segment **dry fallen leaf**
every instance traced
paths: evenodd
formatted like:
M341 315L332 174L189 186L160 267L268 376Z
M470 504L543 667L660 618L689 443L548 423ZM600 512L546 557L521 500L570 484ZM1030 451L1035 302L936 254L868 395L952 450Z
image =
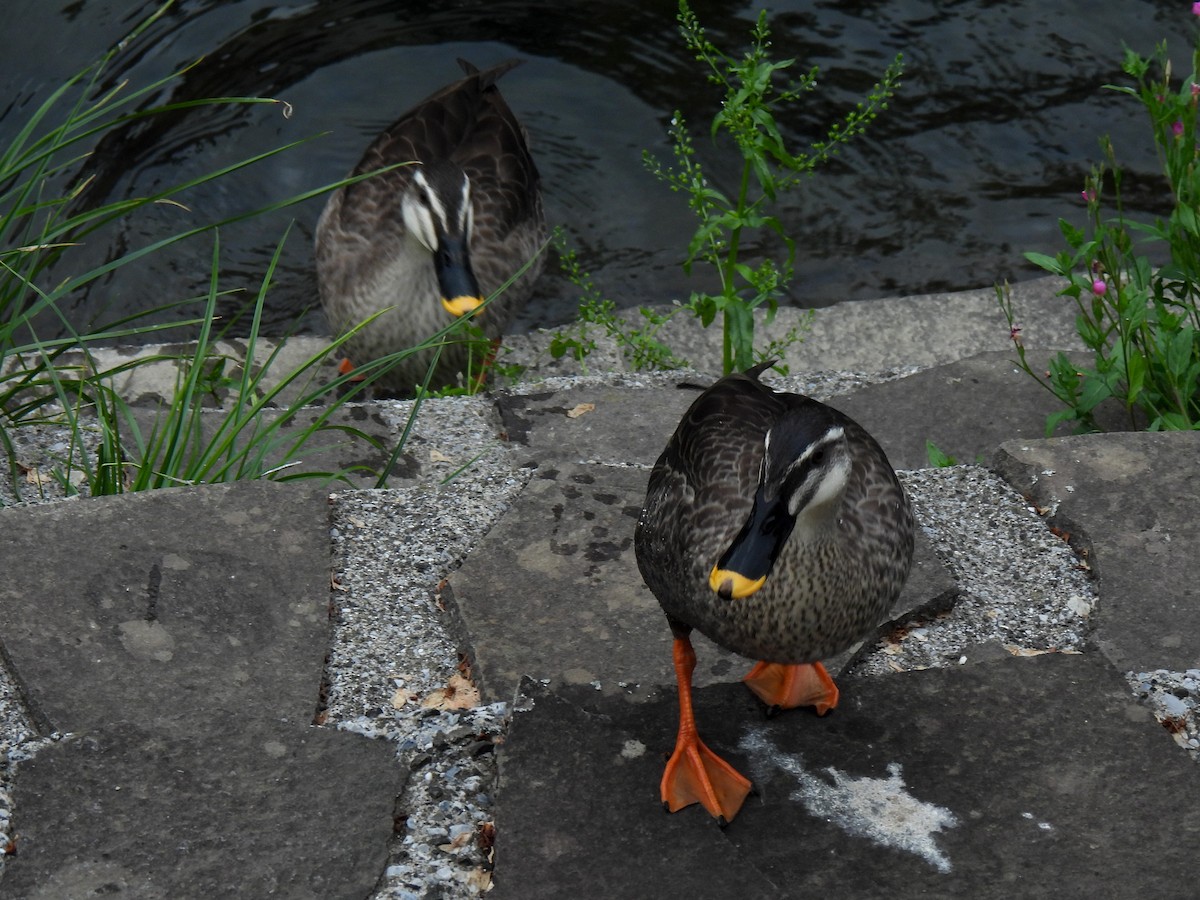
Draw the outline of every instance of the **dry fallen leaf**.
M1011 654L1018 657L1030 657L1048 654L1081 655L1081 651L1070 649L1064 649L1052 648L1046 649L1026 648L1011 644L1003 644L1002 646Z
M452 462L452 458L448 456L436 449L431 449L429 454L430 462Z
M574 419L595 410L595 404L591 403L580 403L570 410L565 414L570 418Z
M495 826L493 822L489 821L480 824L477 833L480 847L486 852L491 853L495 840Z
M490 891L493 887L492 876L491 872L486 871L481 868L477 868L470 873L467 878L467 886L481 892L485 892Z
M1013 644L1004 644L1004 649L1014 656L1021 657L1030 657L1047 654L1054 651L1041 649L1021 647Z
M450 678L446 687L438 689L429 694L422 703L423 708L433 708L442 710L465 709L472 708L480 704L480 694L478 688L467 678L457 672Z
M19 466L24 472L26 483L40 487L52 484L52 479L49 475L43 474L40 470L35 467L29 467Z
M450 842L439 845L439 849L444 852L451 853L457 852L472 843L475 837L475 832L471 831L467 831L456 836Z
M404 688L399 688L394 693L391 700L392 707L396 709L401 709L409 703L415 701L418 697L418 695Z

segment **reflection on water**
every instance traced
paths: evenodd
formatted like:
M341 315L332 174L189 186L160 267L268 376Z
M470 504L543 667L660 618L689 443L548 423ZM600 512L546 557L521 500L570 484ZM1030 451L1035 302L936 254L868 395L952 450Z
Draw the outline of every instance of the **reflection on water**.
M253 94L287 99L295 112L285 120L278 106L198 109L150 121L105 139L88 165L94 202L147 194L289 141L323 135L271 161L186 194L187 210L163 205L87 242L71 265L79 271L168 234L268 204L339 178L351 168L368 142L412 103L458 75L456 56L484 66L516 54L528 61L501 82L506 98L527 126L544 180L548 219L564 226L599 287L621 305L668 300L692 289L677 264L693 226L684 202L643 171L642 148L666 157L665 125L675 107L694 125L702 161L724 188L736 169L705 137L715 98L675 33L673 1L603 0L586 4L465 0L454 4L371 0L288 3L181 0L138 46L117 60L107 79L142 84L204 56L177 84L172 100ZM1118 4L927 0L923 2L790 2L773 3L774 52L822 69L820 90L781 121L792 141L812 141L871 86L897 51L908 61L900 93L874 127L787 201L781 217L799 241L793 303L808 307L848 299L971 287L1032 275L1021 250L1059 250L1058 216L1081 217L1079 190L1102 133L1110 133L1132 176L1137 207L1158 211L1165 201L1140 107L1099 87L1120 80L1121 41L1146 53L1168 36L1179 69L1185 68L1191 15L1186 3L1128 0ZM53 87L99 53L155 7L83 0L64 6L17 0L11 15L23 24L24 53L0 54L0 84L10 105L0 108L0 147ZM269 304L268 329L279 333L317 300L309 246L322 199L221 230L222 287L255 288L289 219L296 220ZM116 274L77 303L77 316L111 316L206 292L213 239L207 235ZM718 47L741 47L754 11L749 6L697 0L692 4ZM519 325L564 322L573 312L572 288L551 268ZM320 312L311 309L300 319L302 330L325 331Z

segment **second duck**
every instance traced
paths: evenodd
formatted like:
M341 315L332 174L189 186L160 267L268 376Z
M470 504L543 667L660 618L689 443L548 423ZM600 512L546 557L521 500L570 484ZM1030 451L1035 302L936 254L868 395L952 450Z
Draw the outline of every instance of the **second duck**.
M331 197L317 225L315 252L320 299L334 333L343 335L379 311L386 310L342 345L349 360L360 366L384 355L416 346L458 318L471 313L527 263L534 260L522 276L476 315L486 338L497 339L527 300L544 262L540 249L546 238L539 174L528 148L525 131L502 98L495 81L521 62L514 59L481 71L459 59L466 76L436 92L401 117L368 147L351 178L401 162L413 162L341 187ZM383 392L409 394L422 383L434 354L430 351L408 355L375 384ZM468 363L467 346L458 335L444 349L430 386L452 384Z

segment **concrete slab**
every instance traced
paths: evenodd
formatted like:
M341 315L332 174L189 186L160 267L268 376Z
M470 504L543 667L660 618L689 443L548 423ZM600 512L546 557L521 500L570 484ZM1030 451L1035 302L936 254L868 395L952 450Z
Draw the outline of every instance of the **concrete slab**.
M514 445L522 447L533 465L554 461L653 466L686 410L700 393L700 388L640 388L596 384L532 394L499 393L497 405L508 438Z
M639 701L655 694L657 686L673 684L670 633L659 605L640 578L633 548L633 532L644 498L647 473L644 469L568 464L539 467L531 483L450 580L442 596L460 624L460 638L473 661L473 671L486 699L511 699L523 675L546 680L557 687L576 685L600 695ZM894 608L879 626L919 611L936 612L951 605L956 588L921 535L914 573ZM747 660L697 637L697 684L735 680L748 668ZM839 672L854 654L851 650L828 662L832 672Z
M1051 511L1050 521L1069 536L1076 549L1084 552L1099 582L1100 605L1094 616L1099 646L1121 671L1200 669L1200 517L1200 432L1081 435L1050 441L1013 441L1004 443L996 454L995 467L1016 489Z
M0 512L0 640L34 718L45 731L82 731L120 720L181 728L206 727L236 708L243 717L311 722L316 710L323 660L329 644L329 552L327 498L323 489L259 482L176 489Z
M663 761L657 746L648 748L623 726L632 722L618 710L618 718L587 712L540 685L525 681L528 711L516 713L513 727L499 757L496 862L493 896L499 900L558 900L563 897L674 898L734 897L761 900L778 897L775 886L714 827L706 827L691 816L667 816L662 813L656 791ZM652 705L665 716L665 702Z
M993 287L967 291L845 302L813 311L812 328L801 343L791 345L783 357L793 372L838 371L874 372L898 367L938 365L984 352L1011 350L1010 329L999 308ZM1056 296L1064 281L1049 276L1012 285L1013 309L1026 347L1083 350L1075 326L1076 308L1070 300ZM699 370L720 370L722 334L719 322L706 330L691 316L677 314L657 335ZM770 327L762 327L760 315L756 343L783 338L789 329L808 317L808 311L783 307Z
M1059 401L1014 364L1012 351L993 351L946 363L899 380L865 386L852 393L832 398L827 402L859 421L880 441L896 468L928 467L927 440L961 463L983 462L1000 442L1014 438L1043 439L1047 415L1062 409ZM689 404L698 396L699 387L689 390L687 376L681 376L678 389L589 385L533 394L500 393L496 402L509 439L526 448L530 462L553 460L653 465ZM1043 367L1052 354L1046 351L1030 351L1029 360L1036 367ZM1069 354L1080 365L1087 364L1087 354ZM1122 427L1113 415L1104 420L1107 427ZM1069 433L1065 425L1057 433Z
M401 777L390 743L299 723L249 721L241 717L213 721L203 740L124 723L105 724L53 745L21 765L15 798L18 817L18 851L6 864L3 887L5 897L47 900L113 895L150 900L198 897L362 898L369 894L385 864Z
M500 898L689 896L699 899L743 896L806 897L1190 897L1195 889L1191 863L1200 833L1200 772L1130 696L1123 679L1100 655L1049 655L843 682L843 706L823 719L798 711L764 721L753 697L739 685L718 685L695 692L699 727L708 744L756 781L759 793L723 833L698 806L667 816L658 805L657 788L665 753L673 746L676 712L673 697L635 706L605 699L601 712L586 714L565 700L534 691L531 710L517 713L500 758L495 881Z
M961 464L984 463L999 443L1013 438L1044 439L1046 416L1063 408L1057 399L1013 363L1014 353L1004 351L983 353L939 366L896 381L866 386L853 393L835 398L829 403L857 420L880 441L895 468L908 469L930 466L925 442L930 441ZM1030 362L1041 367L1051 354L1030 352ZM1081 364L1088 358L1083 354L1071 354ZM1059 434L1069 430L1060 426Z

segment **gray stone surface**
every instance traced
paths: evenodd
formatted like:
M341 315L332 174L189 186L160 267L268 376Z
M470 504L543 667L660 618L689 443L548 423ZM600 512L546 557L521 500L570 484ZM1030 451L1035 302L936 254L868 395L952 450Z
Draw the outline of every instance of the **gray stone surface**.
M1075 436L1051 441L1014 441L1003 444L996 455L996 467L1014 486L1051 512L1051 520L1084 553L1097 578L1103 602L1096 616L1097 644L1121 671L1167 669L1180 671L1200 668L1200 454L1200 432L1156 434L1138 433Z
M1043 439L1047 415L1060 409L1059 401L1014 364L1015 354L1009 350L979 353L895 380L867 385L825 400L863 424L883 445L896 468L920 468L928 465L927 440L963 464L983 462L1000 442L1015 438ZM656 376L650 389L626 385L588 384L534 393L501 392L496 402L508 439L526 448L531 462L556 460L652 465L688 406L712 378L683 372L676 377ZM1044 367L1050 352L1033 350L1027 355L1035 369ZM800 389L770 372L764 378L782 389ZM1076 352L1070 357L1082 365L1088 357ZM1110 414L1104 421L1111 427L1120 427Z
M801 343L790 346L783 358L794 372L835 371L873 372L904 366L933 366L980 353L1011 350L1010 329L998 306L993 287L966 291L846 302L814 311L811 330ZM1071 300L1056 296L1062 280L1048 277L1012 284L1013 311L1026 347L1083 350L1075 328L1076 309ZM706 329L690 316L677 315L658 335L698 368L721 358L722 333L719 325ZM788 307L780 309L773 326L758 329L764 339L782 339L790 328L807 317L807 312Z
M0 640L26 705L43 732L71 732L20 764L15 794L16 854L7 861L3 885L4 897L69 898L113 894L137 898L218 896L361 897L373 887L387 858L394 801L403 781L391 744L313 727L330 631L328 498L324 490L262 481L0 510Z
M654 390L619 385L593 384L530 394L501 393L496 402L509 440L525 448L530 460L538 465L551 461L653 465L687 408L700 393L700 389L674 388Z
M646 898L731 897L765 900L779 896L774 885L710 823L697 822L695 817L663 814L656 789L665 751L670 752L669 721L657 722L651 747L637 724L651 721L617 700L605 704L610 713L587 712L540 685L526 681L528 711L516 713L500 762L495 897L499 900L557 900L564 897ZM666 717L673 705L664 699L648 707Z
M222 719L231 708L250 718L285 716L295 722L311 722L317 708L320 672L329 641L327 500L324 490L249 481L238 485L179 489L0 512L0 634L8 660L16 668L33 714L46 730L78 731L120 720L190 728Z
M754 698L739 685L718 685L695 692L699 728L708 743L756 782L758 792L723 833L698 806L668 816L658 805L657 788L665 753L673 746L676 711L672 697L639 706L607 700L591 714L551 695L534 691L531 710L517 713L502 757L495 896L503 898L695 896L810 897L1187 897L1195 895L1194 849L1200 839L1200 770L1163 738L1147 711L1133 701L1123 680L1100 655L1049 655L845 682L841 707L822 719L799 710L765 721Z
M15 799L20 817L19 852L8 864L3 881L3 896L51 900L106 896L171 899L209 897L362 898L369 893L385 863L400 772L390 759L389 745L346 733L295 723L246 720L223 719L203 734L164 733L129 723L102 725L50 747L23 764Z
M867 386L851 394L831 399L830 403L857 420L881 442L895 467L907 469L929 466L927 440L962 464L983 463L999 443L1012 438L1044 439L1046 416L1062 407L1053 396L1013 363L1016 355L1008 350L984 353L938 366L899 380ZM1034 351L1029 354L1031 364L1042 367L1049 354ZM1083 362L1084 355L1072 357Z

